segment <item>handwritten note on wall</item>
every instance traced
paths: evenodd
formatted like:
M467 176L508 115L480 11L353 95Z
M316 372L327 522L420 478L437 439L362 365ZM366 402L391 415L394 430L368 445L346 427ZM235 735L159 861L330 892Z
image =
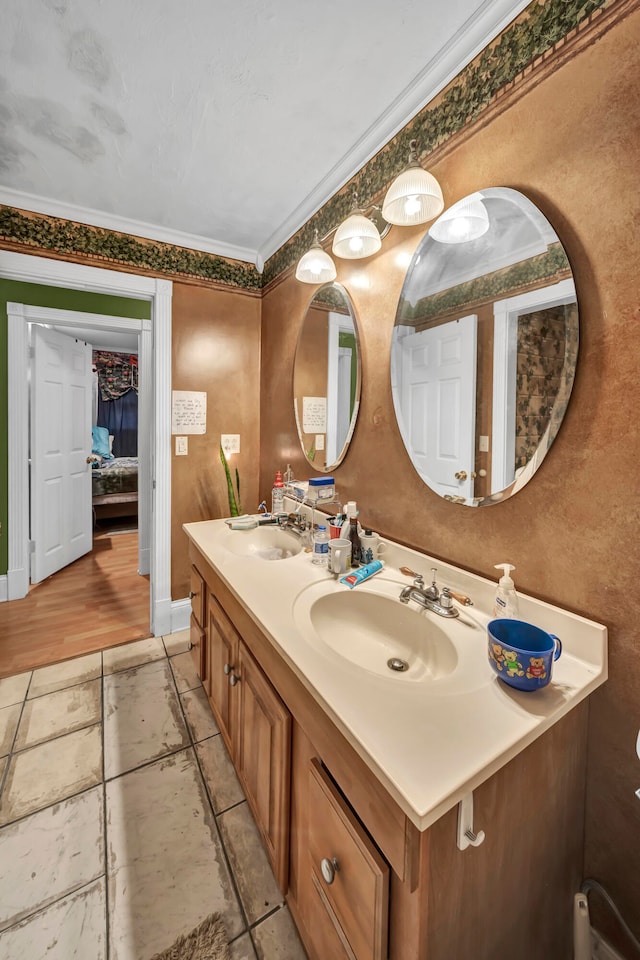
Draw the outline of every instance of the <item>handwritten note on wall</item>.
M326 408L327 402L326 397L315 397L303 396L303 433L326 433Z
M172 391L172 434L204 434L206 430L206 416L207 396L206 392L184 391Z

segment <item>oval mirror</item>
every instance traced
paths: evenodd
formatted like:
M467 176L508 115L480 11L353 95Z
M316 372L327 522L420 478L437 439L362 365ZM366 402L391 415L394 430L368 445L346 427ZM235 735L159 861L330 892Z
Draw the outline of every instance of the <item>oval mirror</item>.
M293 383L294 407L299 438L305 456L316 471L327 472L335 468L345 458L356 421L360 397L361 367L357 325L353 305L347 292L339 283L327 283L317 289L307 309L299 334L295 357Z
M578 311L573 279L567 256L552 226L530 200L511 188L490 188L459 201L434 222L416 250L402 288L392 337L391 370L393 402L401 435L415 469L430 489L449 500L471 506L490 505L512 496L534 475L552 444L565 413L574 379L578 347Z

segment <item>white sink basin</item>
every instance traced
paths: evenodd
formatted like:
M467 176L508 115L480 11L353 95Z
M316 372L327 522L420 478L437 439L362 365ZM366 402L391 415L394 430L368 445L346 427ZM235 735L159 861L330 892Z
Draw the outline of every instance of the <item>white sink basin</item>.
M264 526L246 530L230 530L222 542L226 549L237 556L248 557L269 561L285 559L295 556L302 550L302 544L299 538L294 534L283 530L275 526Z
M350 590L331 581L307 588L296 599L293 610L294 618L301 632L331 653L350 662L362 669L391 680L430 681L449 676L458 666L458 656L454 645L443 628L430 616L398 601L400 587L394 584L390 593L368 590L363 585Z

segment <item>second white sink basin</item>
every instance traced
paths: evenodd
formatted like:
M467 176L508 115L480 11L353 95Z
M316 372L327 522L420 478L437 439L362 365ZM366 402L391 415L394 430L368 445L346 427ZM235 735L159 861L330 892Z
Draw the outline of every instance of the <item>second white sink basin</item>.
M458 663L456 648L443 629L424 613L403 604L396 597L358 587L351 591L329 582L327 585L317 584L301 593L294 604L294 617L304 635L313 637L330 651L363 669L392 680L428 681L446 677L454 671Z
M245 530L230 530L223 542L224 547L235 555L265 560L278 560L290 558L298 554L302 548L301 540L294 534L283 530L275 526L263 526Z

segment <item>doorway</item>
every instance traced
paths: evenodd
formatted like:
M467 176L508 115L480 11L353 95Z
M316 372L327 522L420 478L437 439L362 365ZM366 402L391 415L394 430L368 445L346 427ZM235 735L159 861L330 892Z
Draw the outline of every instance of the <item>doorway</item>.
M176 603L175 617L172 607L170 584L170 432L171 364L171 282L126 274L72 263L0 251L0 276L11 279L149 300L151 304L151 321L141 321L141 376L151 385L149 400L148 462L154 464L152 481L151 470L147 471L150 526L148 540L150 584L150 613L151 633L158 635L182 628L186 604ZM9 483L8 537L9 556L5 590L8 599L25 595L26 547L28 543L28 500L24 476L26 460L23 419L26 415L26 403L23 396L25 384L12 364L12 356L24 357L25 317L9 322ZM145 340L148 348L142 351Z

